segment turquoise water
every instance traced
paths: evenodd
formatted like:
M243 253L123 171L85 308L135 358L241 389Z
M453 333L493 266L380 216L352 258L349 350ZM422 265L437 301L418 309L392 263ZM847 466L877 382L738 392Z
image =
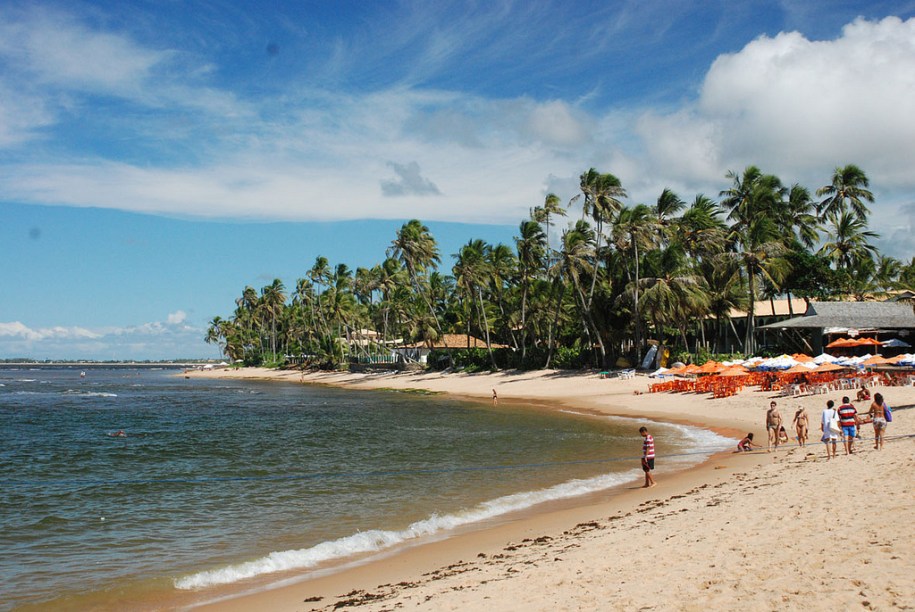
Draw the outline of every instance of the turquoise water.
M37 603L43 608L79 608L90 600L113 608L141 594L194 591L324 564L479 522L540 503L613 487L641 475L633 458L641 452L637 421L559 413L514 406L491 407L442 397L385 392L357 392L292 384L185 379L177 371L122 369L60 369L0 370L0 583L4 584L2 610ZM654 425L659 454L675 455L666 464L686 465L703 459L689 450L729 444L713 434L685 427Z

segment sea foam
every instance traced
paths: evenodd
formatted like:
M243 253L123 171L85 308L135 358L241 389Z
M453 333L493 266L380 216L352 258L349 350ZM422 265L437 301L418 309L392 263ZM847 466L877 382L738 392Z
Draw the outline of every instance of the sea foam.
M403 530L372 530L358 533L331 541L323 542L310 548L275 552L256 560L198 573L177 579L175 583L176 588L185 590L232 583L272 573L297 569L307 569L326 561L346 558L353 555L380 551L401 543L493 518L514 511L523 510L544 502L568 498L611 488L636 479L642 472L634 469L625 472L607 474L584 479L575 479L543 489L508 495L484 502L472 508L447 515L434 515L413 523Z

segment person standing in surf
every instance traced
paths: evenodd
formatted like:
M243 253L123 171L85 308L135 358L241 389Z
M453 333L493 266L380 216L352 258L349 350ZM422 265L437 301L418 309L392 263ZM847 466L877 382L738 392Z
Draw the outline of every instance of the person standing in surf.
M643 438L643 454L641 462L643 470L645 474L645 483L643 488L648 488L657 485L650 472L654 470L655 453L653 436L649 434L647 428L643 426L638 430Z

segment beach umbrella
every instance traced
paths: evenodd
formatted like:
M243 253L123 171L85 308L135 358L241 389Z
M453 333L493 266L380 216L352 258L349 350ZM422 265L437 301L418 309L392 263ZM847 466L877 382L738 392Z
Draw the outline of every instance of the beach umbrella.
M724 377L730 377L745 376L749 374L749 371L744 367L740 365L734 365L727 368L719 373L719 376Z
M853 346L857 345L854 340L846 338L840 338L826 345L827 348L836 348Z
M782 373L788 374L803 373L808 373L812 371L812 368L809 367L802 364L798 364L791 367Z
M820 364L814 371L817 372L825 372L841 370L846 368L840 365L833 363L827 363L829 362Z
M886 359L888 364L897 364L902 361L915 357L915 355L906 353L906 354L897 355L897 356Z
M686 374L686 366L683 364L681 364L672 368L668 369L666 373L670 375L682 375Z
M820 364L827 363L831 363L835 362L837 358L830 355L826 353L823 353L818 356L814 358L814 363Z
M700 368L698 373L706 374L710 374L717 373L723 370L724 366L721 364L712 360L710 360L704 364Z
M814 357L801 353L797 353L791 356L797 361L801 363L814 361Z
M908 343L897 338L892 339L881 343L884 347L893 348L908 348L912 345Z
M879 355L874 355L861 363L866 366L881 365L888 363L888 359L885 358Z
M788 355L781 355L781 356L762 361L757 367L758 369L769 370L785 370L798 364L798 362Z
M659 368L659 369L647 375L650 377L656 377L669 374L670 370L666 368L662 367Z

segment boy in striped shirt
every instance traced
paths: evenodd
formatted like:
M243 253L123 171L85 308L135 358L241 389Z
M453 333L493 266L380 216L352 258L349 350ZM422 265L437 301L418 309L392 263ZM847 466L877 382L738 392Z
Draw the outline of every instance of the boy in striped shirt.
M641 461L643 470L645 474L645 483L643 488L648 488L657 485L650 472L654 469L655 450L653 437L648 432L647 428L643 426L638 430L644 439L643 444L643 456Z

